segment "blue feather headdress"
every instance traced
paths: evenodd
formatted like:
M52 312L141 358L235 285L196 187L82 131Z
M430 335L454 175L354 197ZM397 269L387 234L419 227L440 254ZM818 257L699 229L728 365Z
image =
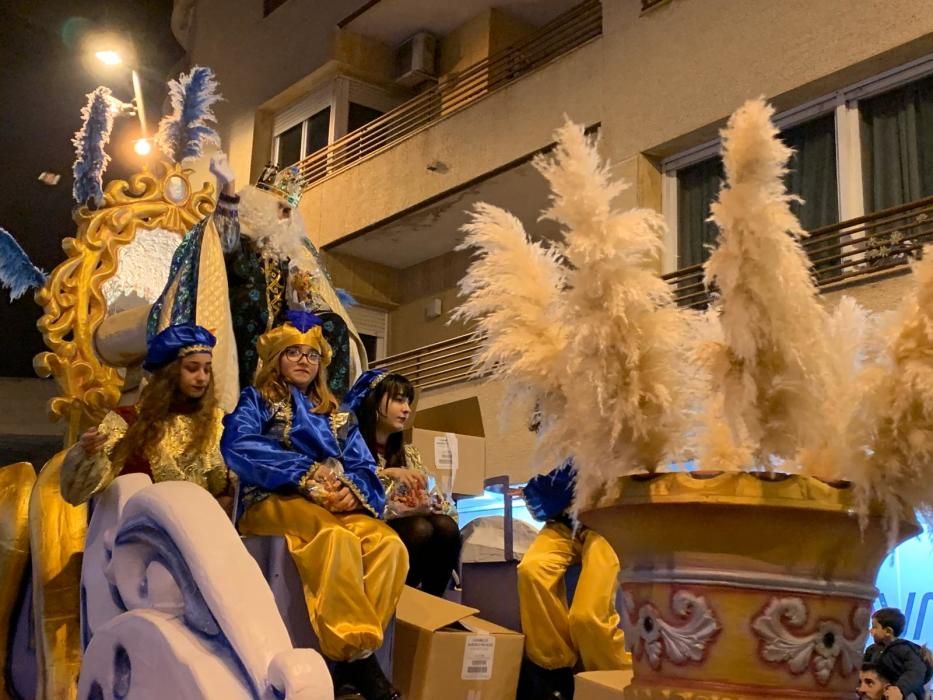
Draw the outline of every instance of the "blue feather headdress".
M16 300L31 288L40 287L45 283L47 276L45 272L34 265L26 253L14 238L4 229L0 227L0 285L10 290L11 300Z
M103 175L110 160L104 149L109 142L113 125L112 98L110 89L102 86L87 95L88 101L81 113L83 120L82 128L74 135L73 142L76 153L76 159L73 166L74 181L73 194L76 202L80 205L86 204L91 201L98 205L103 202Z
M211 107L223 97L217 92L218 85L213 72L209 67L195 66L187 75L183 74L178 79L169 82L170 99L173 110L171 114L164 117L160 122L156 140L163 154L174 162L178 163L200 157L207 144L220 145L219 133L208 122L217 122Z

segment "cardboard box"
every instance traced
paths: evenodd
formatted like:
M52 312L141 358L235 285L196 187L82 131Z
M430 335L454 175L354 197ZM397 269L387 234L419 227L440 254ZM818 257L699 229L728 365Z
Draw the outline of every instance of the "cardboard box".
M393 683L407 700L498 700L515 697L524 644L523 635L475 617L477 610L426 594L406 586L397 607L393 671Z
M575 689L574 696L575 700L621 700L624 695L624 690L631 682L633 678L632 669L626 670L585 672L575 675Z
M485 469L485 438L481 437L419 428L413 428L411 435L411 442L421 453L425 467L437 478L439 487L446 492L465 495L480 495L484 493Z

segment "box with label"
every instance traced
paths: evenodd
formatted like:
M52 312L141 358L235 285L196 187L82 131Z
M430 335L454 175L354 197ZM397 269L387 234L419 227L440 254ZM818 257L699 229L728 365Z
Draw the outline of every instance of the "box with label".
M574 696L575 700L622 700L624 693L624 689L633 681L633 673L631 669L626 670L585 672L575 675L575 689Z
M523 635L475 617L477 610L426 594L406 586L397 607L393 671L393 683L407 700L496 700L515 697L524 643Z
M411 433L411 442L421 453L424 465L437 479L439 487L445 492L466 495L480 495L484 492L485 470L485 438L481 437L418 428L414 428Z

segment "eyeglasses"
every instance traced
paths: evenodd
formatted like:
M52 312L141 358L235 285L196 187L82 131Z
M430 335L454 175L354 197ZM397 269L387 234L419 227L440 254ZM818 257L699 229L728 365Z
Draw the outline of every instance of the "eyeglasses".
M297 347L289 347L284 352L285 357L290 361L297 362L304 358L311 364L318 364L321 360L321 354L315 350L311 350L306 352Z

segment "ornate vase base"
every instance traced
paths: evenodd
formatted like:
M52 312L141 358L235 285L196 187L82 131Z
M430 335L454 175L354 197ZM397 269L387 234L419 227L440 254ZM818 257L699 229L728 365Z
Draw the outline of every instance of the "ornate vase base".
M823 482L809 477L766 474L693 472L624 477L618 481L614 502L580 514L581 522L606 537L620 557L624 607L618 612L634 661L634 679L622 696L634 700L755 700L797 698L820 700L850 700L856 684L867 632L877 570L890 546L883 524L874 516L863 531L855 514L853 492L849 484ZM917 533L916 524L901 523L900 540Z

